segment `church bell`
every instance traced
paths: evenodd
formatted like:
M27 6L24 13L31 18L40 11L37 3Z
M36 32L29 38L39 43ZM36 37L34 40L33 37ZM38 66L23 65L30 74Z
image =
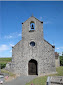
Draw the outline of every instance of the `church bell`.
M33 23L31 29L34 29Z

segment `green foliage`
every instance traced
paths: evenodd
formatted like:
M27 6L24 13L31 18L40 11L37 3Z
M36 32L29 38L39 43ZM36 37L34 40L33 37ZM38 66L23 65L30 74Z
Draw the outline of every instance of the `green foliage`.
M63 53L62 51L62 55L63 57Z
M5 62L4 64L0 64L1 68L1 69L5 68L6 64Z
M25 85L32 85L30 84L37 85L46 85L47 77L48 76L44 76L42 77L38 77Z
M57 74L50 74L52 75L38 77L30 82L25 85L32 85L30 84L37 85L46 85L47 77L50 76L63 76L63 66L59 66L61 67L56 68Z
M10 77L11 76L12 76L16 75L6 70L2 69L1 68L1 73L8 73Z
M2 61L3 62L7 62L11 61L12 58L0 58L0 63Z
M59 76L63 76L63 66L59 66L61 67L56 68L57 74L55 75Z
M10 63L12 58L0 58L0 65L1 69L5 68L6 64L7 64L9 61Z
M63 56L60 56L60 65L63 66Z

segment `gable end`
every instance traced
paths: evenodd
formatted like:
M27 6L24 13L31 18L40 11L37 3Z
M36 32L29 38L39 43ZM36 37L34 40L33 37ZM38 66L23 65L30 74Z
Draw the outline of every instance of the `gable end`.
M51 45L48 41L44 40L46 42L50 45L53 47L51 48L55 48L55 46Z

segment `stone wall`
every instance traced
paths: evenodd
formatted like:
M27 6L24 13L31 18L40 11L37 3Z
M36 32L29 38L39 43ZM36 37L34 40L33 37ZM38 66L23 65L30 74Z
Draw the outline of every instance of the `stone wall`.
M47 81L47 85L63 85L63 76L51 76L50 78L49 76L49 81Z
M56 72L55 65L55 52L54 54L55 48L53 46L46 41L44 40L43 35L43 23L42 23L37 19L34 17L30 17L29 19L25 21L22 25L22 40L15 45L12 49L12 66L11 66L13 70L14 73L18 73L22 75L28 75L28 64L31 59L33 59L37 61L38 65L37 64L38 70L37 68L38 72L38 75L40 75L44 73L49 73ZM30 22L33 21L35 22L35 29L32 33L30 30ZM35 46L33 48L30 44L31 41L34 41L35 42Z
M9 71L11 71L11 62L8 62L6 65L5 69Z
M57 59L55 59L55 63L56 67L59 67L60 66L60 62L59 55Z

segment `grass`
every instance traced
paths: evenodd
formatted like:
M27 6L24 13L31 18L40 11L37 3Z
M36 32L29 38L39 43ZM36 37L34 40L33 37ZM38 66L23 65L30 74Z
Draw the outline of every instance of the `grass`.
M63 66L59 66L61 67L56 68L56 71L59 72L55 75L57 76L63 76Z
M11 62L12 58L11 57L9 58L0 58L0 64L1 66L8 63L9 62ZM11 76L15 76L16 75L4 69L1 69L1 73L8 73L10 77Z
M4 68L5 68L6 64L9 62L11 62L12 58L0 58L0 65L1 69Z
M14 74L4 69L1 69L1 73L6 73L7 74L4 78L6 83L7 82L8 82L16 78L16 74ZM8 77L7 78L7 76L8 76Z
M1 69L1 73L8 73L10 77L11 76L15 76L15 74L13 74L13 73L8 71L4 69Z
M5 64L12 61L10 60L13 58L0 58L0 64Z
M63 67L61 66L57 68L56 67L57 74L53 74L46 76L38 77L30 82L25 85L32 85L30 84L37 85L46 85L47 77L50 76L63 76Z

